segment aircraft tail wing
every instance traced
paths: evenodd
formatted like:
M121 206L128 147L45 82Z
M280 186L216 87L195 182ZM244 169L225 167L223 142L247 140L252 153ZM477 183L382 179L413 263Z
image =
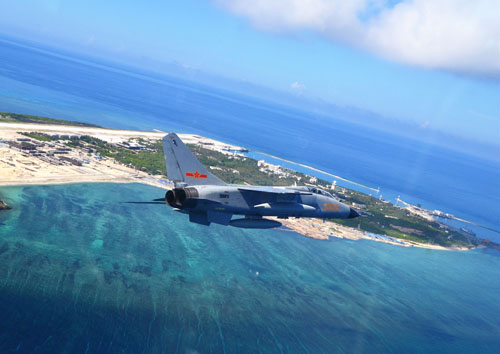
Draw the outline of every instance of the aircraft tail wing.
M189 185L225 185L225 183L217 177L209 172L199 161L184 143L180 139L175 133L170 133L163 137L162 141L166 163L167 175L169 179L175 183L185 183Z

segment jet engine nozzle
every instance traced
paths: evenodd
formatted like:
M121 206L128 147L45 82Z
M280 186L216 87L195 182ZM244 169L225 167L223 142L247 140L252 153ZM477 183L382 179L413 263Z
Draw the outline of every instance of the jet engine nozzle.
M166 193L165 198L166 202L171 206L177 208L184 206L187 202L189 200L195 199L199 197L198 191L194 188L177 188L170 190Z

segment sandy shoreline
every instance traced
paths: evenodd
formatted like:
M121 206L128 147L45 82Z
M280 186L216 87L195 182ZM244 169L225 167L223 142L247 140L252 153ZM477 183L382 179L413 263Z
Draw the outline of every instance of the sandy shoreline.
M388 240L372 237L359 230L352 228L343 226L329 221L325 221L318 219L296 219L292 218L286 219L282 219L272 218L282 223L286 228L290 230L308 237L320 240L327 240L332 237L334 238L354 240L356 241L361 239L385 243L402 247L415 247L436 250L469 250L469 248L461 248L457 247L449 248L438 245L420 243L401 239L396 239L396 242Z
M116 143L133 138L146 138L156 140L163 138L168 132L156 131L149 131L129 130L102 128L87 127L60 125L21 123L10 123L0 122L0 138L5 138L6 135L14 134L17 132L33 132L33 131L51 134L85 135L89 135L111 143ZM204 137L194 134L187 134L179 133L178 135L185 144L196 144L200 142L217 148L226 147L231 150L241 150L242 147L222 142L209 138Z
M168 186L160 182L158 178L125 166L112 159L104 158L99 160L75 149L65 154L68 158L85 159L88 163L78 166L69 164L63 165L55 165L20 151L4 146L0 148L0 186L28 185L68 184L75 183L130 183L137 182L152 185L161 188L168 188ZM15 132L0 130L1 138L14 140L25 137Z

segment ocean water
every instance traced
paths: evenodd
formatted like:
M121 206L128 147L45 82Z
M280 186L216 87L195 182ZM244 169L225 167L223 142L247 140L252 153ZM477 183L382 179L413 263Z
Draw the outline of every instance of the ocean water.
M120 203L126 200L147 200L162 196L163 190L136 184L76 184L51 186L1 187L0 193L15 209L0 214L0 353L373 353L497 353L500 346L500 307L497 302L500 291L500 252L491 250L457 251L438 251L399 247L368 241L331 240L317 241L283 230L243 230L215 225L206 227L187 222L186 216L161 205L140 206Z
M116 128L158 129L168 131L197 133L312 166L374 188L380 187L383 198L393 200L399 195L405 201L422 204L425 208L436 208L494 229L500 229L500 163L362 127L339 119L323 117L272 103L171 77L162 76L89 60L64 53L49 51L0 38L0 110L43 115L83 121ZM472 228L480 235L500 242L500 234L477 228Z

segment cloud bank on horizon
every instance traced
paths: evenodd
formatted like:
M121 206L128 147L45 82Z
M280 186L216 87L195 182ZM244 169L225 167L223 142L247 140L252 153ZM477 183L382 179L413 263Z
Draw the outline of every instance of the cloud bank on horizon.
M369 52L386 59L410 65L431 69L436 69L468 75L491 77L500 80L500 1L492 0L355 0L214 0L219 5L236 15L248 18L255 27L262 30L280 33L295 32L303 30L313 31L332 41L347 44Z

